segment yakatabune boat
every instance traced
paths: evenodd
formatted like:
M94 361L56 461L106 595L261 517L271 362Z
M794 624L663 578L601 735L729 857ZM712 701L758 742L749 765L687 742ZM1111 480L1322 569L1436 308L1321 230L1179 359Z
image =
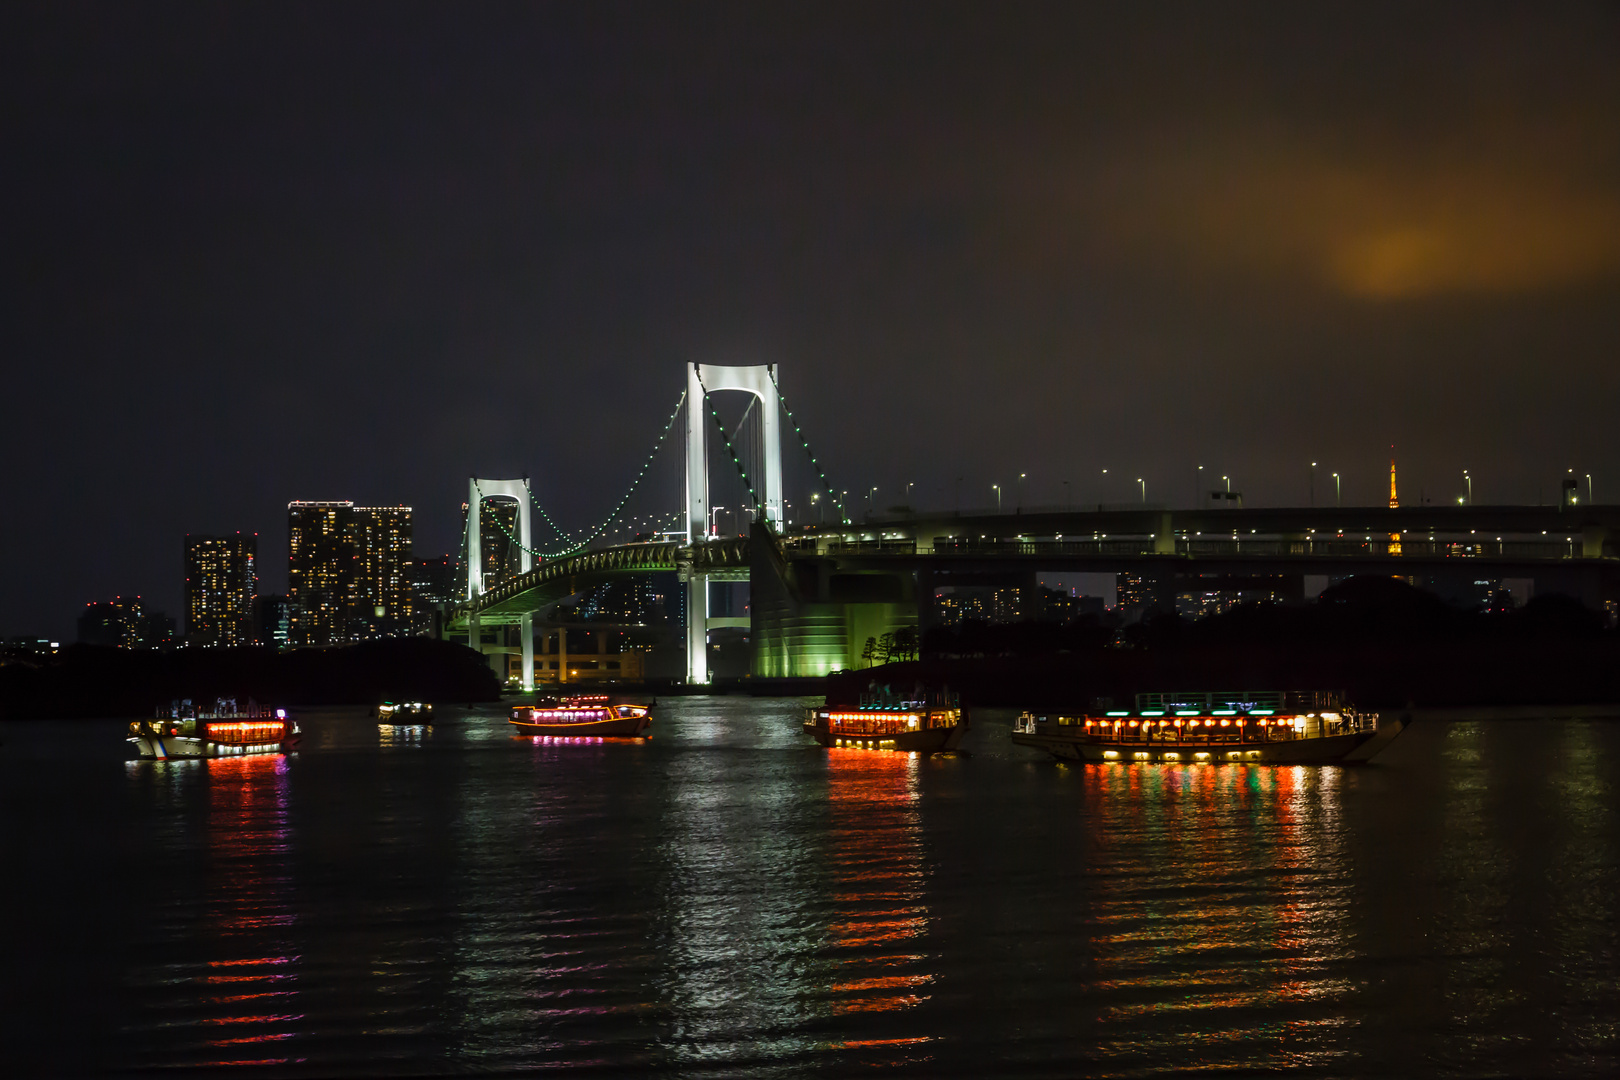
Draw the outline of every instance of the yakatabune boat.
M908 697L899 697L886 690L867 694L858 706L826 705L807 709L804 730L823 746L930 753L957 749L969 727L968 716L954 693L948 690L928 692L918 688Z
M626 704L610 704L609 695L583 695L537 702L534 706L516 706L511 711L510 723L525 734L563 736L638 737L651 722L650 707Z
M285 709L261 708L250 700L246 709L239 710L235 699L218 699L212 712L195 708L189 698L171 704L166 716L161 709L155 719L130 722L127 741L134 744L143 759L183 759L283 752L294 748L300 736L298 725L288 717Z
M1240 692L1138 693L1135 710L1103 710L1073 715L1025 712L1014 721L1013 742L1042 749L1061 759L1089 762L1118 762L1312 764L1365 762L1380 752L1404 729L1398 718L1380 723L1378 713L1361 713L1345 703L1338 692L1248 691Z
M374 708L374 715L380 722L401 725L426 725L432 723L432 704L424 702L398 702L384 701Z

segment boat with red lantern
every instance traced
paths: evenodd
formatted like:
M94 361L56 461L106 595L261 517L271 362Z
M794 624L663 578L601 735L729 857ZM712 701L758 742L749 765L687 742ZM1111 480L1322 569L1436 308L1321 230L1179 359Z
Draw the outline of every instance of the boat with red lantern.
M1404 730L1401 719L1381 721L1378 714L1360 712L1345 702L1342 693L1329 691L1241 691L1138 693L1134 710L1105 709L1075 714L1023 712L1014 723L1013 742L1045 750L1060 759L1101 763L1203 763L1317 764L1366 762L1379 753Z
M579 695L562 698L541 699L531 706L516 706L512 708L509 722L524 734L556 736L639 737L651 722L651 707L631 704L612 704L609 695Z
M272 709L259 706L250 699L245 708L239 708L235 699L217 699L212 710L196 707L189 698L177 701L151 719L130 722L127 741L134 745L140 758L158 760L199 758L287 752L295 747L301 734L298 724L289 717L286 709Z
M896 694L887 687L870 689L857 706L826 705L807 709L803 729L824 747L868 749L931 753L958 749L969 727L968 715L954 692L944 688L930 691L918 685L909 693Z

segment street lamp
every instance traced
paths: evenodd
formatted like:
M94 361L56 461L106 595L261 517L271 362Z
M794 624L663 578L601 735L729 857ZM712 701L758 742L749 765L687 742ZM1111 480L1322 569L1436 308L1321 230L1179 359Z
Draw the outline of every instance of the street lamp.
M1141 485L1141 501L1145 506L1145 480L1141 478L1137 478L1137 482Z
M819 493L812 493L811 498L812 504L817 510L818 523L824 524L824 506L819 503Z
M1595 505L1593 497L1593 483L1591 474L1584 474L1588 482L1588 501L1590 505Z
M1317 463L1313 461L1310 465L1308 486L1309 494L1309 505L1314 508L1314 476Z
M1341 485L1340 474L1336 472L1332 474L1335 481L1336 506L1342 506L1341 493Z
M995 491L997 504L997 513L1001 511L1002 502L1001 493L1001 487L997 484L993 484L991 488Z
M710 536L717 535L717 529L716 522L718 513L726 508L722 506L713 506L710 511Z
M1016 494L1016 506L1017 512L1021 513L1021 509L1022 495L1021 497L1022 484L1027 474L1019 473L1015 490Z
M1225 483L1225 489L1227 494L1230 494L1231 490L1231 484L1229 476L1223 475L1222 479Z
M1472 506L1471 476L1468 470L1464 469L1463 474L1467 490L1466 499L1468 505Z
M1202 479L1196 473L1204 471L1204 466L1197 465L1194 480L1194 497L1192 503L1192 508L1197 509L1199 505L1199 494L1202 484Z

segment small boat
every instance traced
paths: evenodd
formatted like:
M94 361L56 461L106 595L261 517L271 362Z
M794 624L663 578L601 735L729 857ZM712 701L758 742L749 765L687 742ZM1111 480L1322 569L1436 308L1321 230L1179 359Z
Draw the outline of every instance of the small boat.
M245 709L238 709L235 699L220 698L211 711L195 708L190 699L178 701L152 719L131 722L127 741L135 746L141 759L187 759L285 752L294 748L301 734L297 723L288 717L286 709L261 708L250 700Z
M1246 691L1242 692L1138 693L1135 710L1105 710L1069 714L1023 712L1015 721L1011 739L1017 744L1043 749L1060 759L1095 763L1250 764L1318 764L1366 762L1381 751L1404 729L1399 719L1380 722L1379 714L1359 712L1345 702L1341 693L1324 691Z
M885 688L864 694L858 706L826 705L807 709L803 729L824 747L869 749L929 753L956 750L969 728L968 716L955 694L948 690L927 691L917 686L910 695L897 696Z
M385 702L373 708L374 716L379 722L400 725L418 725L431 724L433 707L431 703L417 702Z
M538 700L534 706L516 706L512 708L509 722L524 734L553 736L638 737L651 722L651 707L627 704L612 704L608 695L580 695L558 699L554 698Z

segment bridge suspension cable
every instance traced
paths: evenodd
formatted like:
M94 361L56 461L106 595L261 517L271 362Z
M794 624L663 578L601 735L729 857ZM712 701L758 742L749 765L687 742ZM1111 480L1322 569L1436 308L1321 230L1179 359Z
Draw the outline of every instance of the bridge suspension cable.
M688 397L683 391L672 413L627 490L610 512L599 524L585 533L583 539L555 552L544 552L522 545L499 519L495 518L495 524L511 543L535 557L545 559L562 557L579 551L607 530L642 483L654 459L664 443ZM566 542L570 538L547 516L525 478L524 484L532 503ZM482 490L477 488L479 495L482 501Z
M843 524L847 525L852 523L842 502L823 471L806 437L799 426L780 389L773 372L771 378L783 411L798 438L830 499L837 508Z

